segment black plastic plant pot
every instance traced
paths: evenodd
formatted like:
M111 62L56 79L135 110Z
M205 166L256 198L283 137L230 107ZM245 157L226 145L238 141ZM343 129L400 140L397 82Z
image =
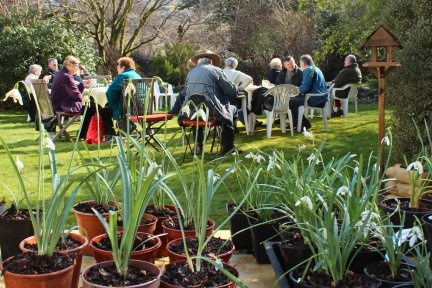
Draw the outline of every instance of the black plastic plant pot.
M395 225L400 225L400 216L398 212L394 213L395 210L397 206L398 201L400 202L402 213L406 214L405 215L405 220L403 228L405 229L413 227L416 219L419 219L426 214L432 213L432 201L425 199L420 199L420 202L423 206L425 211L418 211L414 209L408 207L409 203L409 198L393 198L389 199L385 199L381 201L380 206L382 210L388 213L394 214L390 218L391 222Z
M250 231L248 230L249 224L248 217L254 212L243 212L239 210L238 212L233 215L230 220L230 232L232 236L232 241L235 246L237 251L241 250L245 250L250 253L252 249L252 239ZM228 215L230 215L235 208L236 204L232 203L227 203L226 206Z
M0 239L1 255L3 260L16 255L22 253L19 247L20 242L26 238L34 235L33 227L30 219L12 220L4 219L0 218Z
M259 223L249 220L251 226L254 225L256 226L251 227L251 231L253 250L253 254L258 264L269 264L270 262L263 243L266 241L271 241L275 242L283 240L278 232L280 222L273 222L256 225Z

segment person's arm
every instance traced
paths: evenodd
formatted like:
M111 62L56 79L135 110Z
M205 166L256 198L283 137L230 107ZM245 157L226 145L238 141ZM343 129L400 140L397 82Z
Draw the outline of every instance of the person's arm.
M223 73L222 70L220 70L222 73L219 74L217 78L218 78L218 83L222 90L223 91L226 93L228 98L230 102L237 96L238 92L238 88L227 78L225 73Z
M312 69L309 67L308 66L303 72L302 84L298 87L301 94L305 94L309 91L310 91L312 83L312 74L311 76Z
M346 74L344 70L344 69L339 72L339 73L335 78L333 81L334 85L335 83L334 87L337 88L343 87L346 83Z
M252 77L244 73L240 72L240 79L239 83L238 90L242 91L245 88L251 83L252 83L253 79Z
M65 81L64 86L69 96L70 97L76 101L82 101L83 97L83 96L80 91L79 87L84 88L81 82L78 86L77 86L74 81L74 79L72 75L66 75L68 76L64 77Z

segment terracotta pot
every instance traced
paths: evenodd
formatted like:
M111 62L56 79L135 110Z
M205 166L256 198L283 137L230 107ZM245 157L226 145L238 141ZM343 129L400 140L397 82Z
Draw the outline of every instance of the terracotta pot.
M164 257L168 256L168 251L167 253L166 247L168 240L167 236L165 235L162 236L161 234L165 234L162 224L163 221L169 218L168 216L164 216L152 215L158 218L158 220L156 224L156 227L153 233L155 235L161 235L161 236L158 237L160 238L162 243L160 249L159 247L157 257ZM169 209L173 211L175 211L175 206L173 205L165 204L164 207ZM154 211L154 206L150 204L149 208L153 208Z
M158 218L150 214L146 213L143 215L143 219L152 220L152 222L151 223L139 225L138 230L138 232L146 233L151 234L155 231L158 220ZM117 229L117 231L121 232L123 231L123 227L122 226L118 226Z
M65 269L58 271L50 273L44 274L31 275L17 274L6 271L3 272L3 276L5 287L10 288L50 288L71 287L72 280L74 271L74 264ZM14 257L9 257L11 258L6 259L3 263L12 259Z
M167 227L165 223L170 220L168 219L163 221L162 225L164 230L167 234L168 240L169 242L176 239L181 238L182 238L182 235L181 230L175 229L168 227ZM206 230L206 236L210 236L213 232L214 226L215 228L215 222L209 218L208 222L208 226ZM196 236L195 230L184 230L185 237L189 237ZM171 218L175 221L177 220L177 217L175 217Z
M79 226L79 233L84 236L86 235L90 240L99 235L106 233L106 232L102 224L96 215L92 213L85 213L78 211L74 208L77 204L73 208L74 213L77 221L77 225ZM93 251L89 245L87 245L84 250L84 255L93 256ZM101 215L104 217L108 216L108 212ZM93 201L87 201L85 202L96 203ZM110 202L110 205L114 205L114 202Z
M186 257L185 254L178 254L174 252L170 249L173 245L183 242L183 238L179 238L169 242L167 245L167 252L168 250L169 258L170 262L181 261L186 261ZM235 246L233 245L232 249L228 252L219 255L215 255L219 258L222 259L222 262L229 263L229 261L233 254L235 250ZM197 237L194 236L190 237L185 238L187 239L197 239L195 238Z
M179 261L175 262L172 262L164 266L163 273L164 273L170 269L176 269L176 266L180 265L182 266L187 265L185 261ZM239 273L237 269L229 264L223 263L224 268L231 272L235 277L238 277ZM177 286L170 284L166 282L161 278L161 283L160 288L172 288L183 287L181 286ZM236 286L237 285L233 282L231 281L225 285L217 286L215 287L222 288L235 288ZM195 286L188 286L189 288L193 288L198 287L196 288L202 287L202 285L199 285Z
M123 286L126 288L158 288L160 285L160 279L162 272L157 266L151 263L137 260L130 260L128 265L136 267L142 270L146 270L158 276L156 279L150 282L144 283L139 285L127 286ZM83 271L82 276L83 284L83 288L95 288L112 287L110 286L103 286L91 283L87 280L87 276L90 270L90 269L94 268L98 269L113 265L114 265L114 261L106 261L104 262L98 263L87 268Z
M74 259L75 259L74 266L73 276L71 288L78 288L81 269L82 260L84 248L87 247L89 241L85 236L74 233L70 233L68 237L72 239L81 243L82 245L74 249L61 251L58 251L59 253L68 255L75 254ZM29 252L33 251L25 248L25 244L36 244L36 240L35 236L31 236L21 241L19 247L22 252Z
M154 246L147 249L142 250L131 251L131 258L132 259L154 263L157 255L157 251L161 245L161 241L158 237L152 238L157 242ZM107 237L105 233L101 235L97 236L92 239L89 246L93 249L94 257L97 263L113 260L112 251L103 250L98 248L94 245L95 242L99 242L105 237ZM138 232L137 235L146 236L154 236L147 233Z

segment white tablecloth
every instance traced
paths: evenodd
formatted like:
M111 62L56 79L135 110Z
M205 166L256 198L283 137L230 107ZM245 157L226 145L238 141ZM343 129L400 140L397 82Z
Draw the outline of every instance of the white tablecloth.
M108 87L96 87L92 89L91 94L91 95L94 99L96 103L103 107L105 106L107 102L106 93Z
M252 107L251 106L252 96L254 91L259 88L262 87L268 88L269 89L275 86L276 85L269 83L271 84L263 83L267 85L263 86L259 86L251 84L246 87L245 87L244 91L248 92L247 93L247 109L250 111ZM246 127L247 134L253 134L252 128L254 127L253 123L252 121L257 118L253 116L251 112L245 119Z

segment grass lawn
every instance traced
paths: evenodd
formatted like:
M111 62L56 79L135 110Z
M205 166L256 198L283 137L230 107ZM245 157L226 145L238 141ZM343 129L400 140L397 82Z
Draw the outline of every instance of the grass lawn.
M244 152L238 157L243 160L245 155L256 148L264 152L270 153L273 149L283 151L287 159L299 153L306 158L310 155L312 149L317 148L322 141L326 141L323 151L324 160L343 155L349 152L367 156L372 152L376 153L378 141L378 109L376 104L360 104L358 117L353 112L355 108L351 104L348 118L338 117L328 121L328 133L324 130L321 116L316 116L311 120L314 142L297 132L292 138L288 129L287 134L282 134L280 128L274 126L270 140L266 138L266 127L260 127L251 135L246 135L244 128L239 126L241 132L236 135L235 142L236 146L241 146ZM0 111L0 134L6 141L14 157L18 156L25 166L21 172L26 182L29 191L36 191L37 184L38 158L38 145L35 140L39 132L35 131L34 124L26 122L26 111ZM225 203L238 195L239 188L234 176L226 180L223 189L218 191L212 207L212 217L217 223L221 223L226 214L225 209ZM181 144L181 130L177 124L176 117L167 124L166 135L167 139L174 137L173 143L170 148L186 176L191 174L191 159L186 159L185 163L182 163L184 148ZM63 138L55 142L56 150L56 160L60 176L64 175L70 163L74 166L81 165L81 160L77 154L71 162L71 157L74 144ZM0 149L0 181L19 194L18 201L22 199L22 194L18 189L18 183L9 162L5 156L5 149ZM51 189L51 181L48 158L46 156L45 165L45 189L46 199L50 199ZM105 161L118 152L116 147L112 147L108 144L102 144L100 154ZM228 156L218 168L220 175L235 160L235 156ZM78 194L75 202L89 200L89 195L86 187L82 187ZM7 201L12 201L12 197L5 187L0 185L0 200L3 196ZM172 180L171 186L180 199L184 199L179 185ZM87 145L90 152L89 157L97 157L97 145ZM162 152L158 152L149 147L156 159L160 159ZM78 124L74 124L69 130L73 136L78 128ZM72 214L68 221L71 226L75 224L75 220ZM299 152L299 147L303 143L307 148ZM84 175L78 173L72 179L78 179ZM86 153L81 142L79 148ZM204 149L209 150L209 145ZM266 118L263 114L260 118ZM119 189L115 192L119 194Z

